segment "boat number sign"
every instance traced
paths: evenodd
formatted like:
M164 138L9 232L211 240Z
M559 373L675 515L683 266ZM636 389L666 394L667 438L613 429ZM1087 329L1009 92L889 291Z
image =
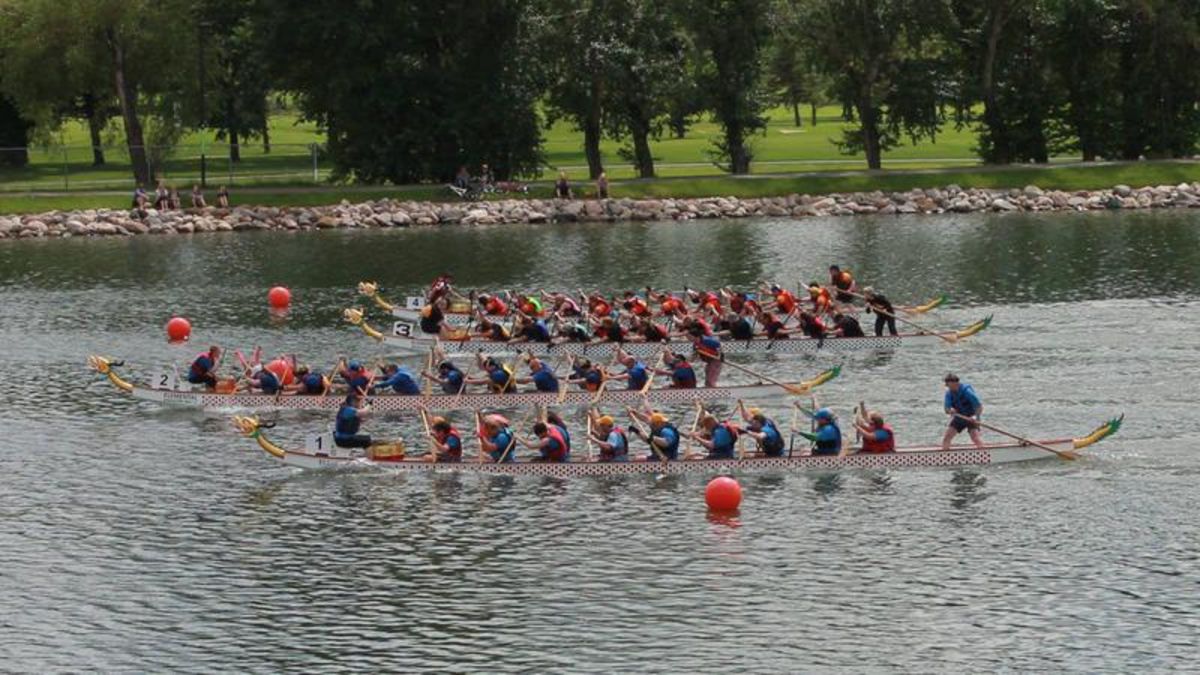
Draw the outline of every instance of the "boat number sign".
M408 338L413 337L415 326L413 323L401 320L398 320L393 323L393 335L396 336Z
M411 310L419 310L423 308L424 304L424 298L417 296L407 296L406 299L405 308Z
M178 382L176 374L173 370L161 369L154 374L152 381L152 387L155 389L173 391L178 390Z

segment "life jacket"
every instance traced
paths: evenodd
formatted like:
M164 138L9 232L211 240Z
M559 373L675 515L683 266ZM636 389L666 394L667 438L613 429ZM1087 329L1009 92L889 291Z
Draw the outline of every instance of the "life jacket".
M796 301L795 296L788 291L782 290L775 295L776 304L779 309L786 314L790 314L796 307Z
M703 319L698 318L694 320L693 325L699 328L703 335L707 336L712 334L712 330L711 326L707 321Z
M634 365L627 370L628 377L627 382L629 390L639 390L646 385L648 374L645 364L640 361L635 361Z
M711 361L718 360L721 355L721 344L719 339L712 335L705 335L694 341L693 348L703 361Z
M410 395L419 395L421 392L420 387L411 376L403 371L397 371L391 386L394 391L399 394Z
M730 458L734 457L735 453L738 436L739 436L737 427L727 422L718 423L717 429L724 429L727 433L730 439L728 443L720 446L715 445L710 453L710 458ZM714 429L713 438L715 441L716 433L716 429Z
M508 312L507 304L498 298L493 296L488 301L485 305L485 312L490 315L497 316L506 316Z
M607 301L601 300L593 300L591 303L591 313L596 316L601 318L609 316L612 312L612 307Z
M445 381L441 385L443 392L447 394L453 394L457 395L462 389L463 377L463 373L459 370L455 368L448 371L445 376Z
M566 462L569 451L569 446L568 442L564 437L558 425L548 424L546 435L550 438L557 444L557 448L547 448L544 453L544 457L547 461L556 462Z
M335 423L335 436L353 436L359 432L361 421L357 413L357 409L350 405L344 404L339 409Z
M571 438L569 433L565 426L553 423L548 424L553 427L558 429L566 443L568 454L571 448Z
M627 457L629 447L627 433L619 426L613 426L613 432L617 433L621 441L621 447L619 451L615 449L601 449L600 454L601 461L612 461Z
M842 437L840 429L835 422L830 422L824 427L817 430L818 437L815 443L815 448L814 452L817 454L835 454L841 451ZM826 427L831 428L835 432L831 435L822 433Z
M767 435L758 444L760 449L765 455L773 457L782 456L785 447L785 443L782 436L774 422L768 421L763 425L762 431Z
M807 317L801 316L800 321L800 325L803 333L812 338L820 338L824 336L825 330L823 322L815 316L811 316Z
M661 300L661 310L663 315L675 315L683 306L682 302L677 297L671 296Z
M951 392L947 389L947 393L951 406L960 414L969 417L974 416L977 411L970 395L975 393L973 389L969 384L961 384L958 392Z
M497 447L489 453L493 460L498 461L507 452L505 459L505 463L514 461L513 453L508 447L515 442L512 432L509 428L505 427L489 439L489 442Z
M189 375L188 379L194 383L199 381L209 374L213 366L213 362L208 352L201 352L194 359L189 368Z
M886 453L895 451L895 439L893 430L889 425L885 424L880 427L873 428L871 433L864 435L862 443L862 452L867 453ZM875 432L879 430L887 431L887 439L880 441L875 438Z
M810 290L814 313L819 315L827 312L832 306L832 298L826 289L822 288L814 292Z
M666 448L658 448L659 452L664 456L670 460L676 460L678 457L678 453L681 436L678 430L673 424L667 423L657 430L651 431L651 438L664 438L663 431L670 428L674 433L674 438Z
M462 439L457 429L452 428L447 432L447 437L442 443L449 448L448 452L444 455L445 459L439 458L440 461L456 462L461 461L463 448ZM451 443L451 439L455 439L456 443Z
M711 307L717 310L721 310L721 300L718 295L710 291L702 292L699 302L700 308Z
M729 305L731 310L736 313L740 313L744 307L746 300L743 295L735 295L729 299Z
M581 313L579 306L572 298L564 298L558 310L563 316L579 316Z
M644 316L648 314L648 307L645 301L640 298L635 296L629 300L630 306L629 311L636 316Z
M673 368L671 376L674 388L696 388L696 376L694 370L690 364L685 361L676 363Z
M325 388L325 384L324 377L318 372L314 372L310 371L301 378L301 383L302 387L301 392L304 394L315 394L322 393Z
M511 368L507 364L499 366L500 368L489 373L489 387L492 393L507 393L515 390L515 382Z
M555 392L559 391L559 383L553 371L547 366L543 366L543 368L532 375L532 380L537 390L543 392Z
M264 394L275 394L279 392L281 385L279 377L271 371L263 369L259 377L259 385Z
M853 278L848 270L842 270L836 275L831 275L831 280L834 286L840 290L849 290L853 285Z
M521 301L520 308L522 313L532 316L539 316L542 312L542 306L535 298L527 297Z

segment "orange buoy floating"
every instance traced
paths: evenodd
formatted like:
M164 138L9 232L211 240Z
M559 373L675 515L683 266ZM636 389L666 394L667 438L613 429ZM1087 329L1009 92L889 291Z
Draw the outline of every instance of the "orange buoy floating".
M174 342L180 342L185 341L190 337L191 331L191 323L185 318L176 316L170 319L167 323L165 328L169 341Z
M280 358L272 361L265 365L264 369L273 373L278 379L282 385L289 385L293 383L294 379L294 374L292 366L287 360Z
M275 309L285 309L289 307L291 302L291 293L288 288L281 286L275 286L268 291L268 302L270 306Z
M708 483L705 493L705 500L709 508L716 511L733 511L739 507L742 497L742 491L739 483L731 477L725 476L719 476Z

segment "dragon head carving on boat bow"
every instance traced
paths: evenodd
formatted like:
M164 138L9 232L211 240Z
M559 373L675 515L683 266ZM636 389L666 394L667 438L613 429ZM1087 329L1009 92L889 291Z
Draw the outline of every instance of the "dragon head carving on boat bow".
M89 367L101 374L106 376L114 385L123 391L130 392L133 390L133 385L119 377L115 372L115 367L122 365L121 362L115 362L108 358L96 355L90 355L87 360Z
M286 451L269 440L262 432L262 428L269 426L261 422L257 417L235 416L232 421L235 428L246 437L254 439L264 451L278 458L282 458L286 455Z
M346 322L358 327L368 336L378 341L383 340L383 334L379 331L366 323L363 309L351 308L343 310L343 317Z
M370 299L381 309L385 311L392 311L393 305L379 296L379 285L375 282L367 281L363 281L358 284L357 289L360 294Z

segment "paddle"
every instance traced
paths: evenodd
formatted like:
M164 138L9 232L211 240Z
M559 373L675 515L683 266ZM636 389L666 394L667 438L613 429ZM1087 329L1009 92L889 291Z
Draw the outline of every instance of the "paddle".
M877 313L897 320L903 323L919 330L923 333L932 334L945 341L951 344L955 344L958 339L956 334L947 335L933 330L892 313L871 305L871 309ZM850 291L844 291L845 293L862 299L870 304L868 298L864 295Z
M594 405L598 403L602 397L606 389L608 384L611 380L609 376L608 369L604 368L600 368L603 378L594 395L591 402ZM620 350L619 345L614 352L614 355L612 365L616 365Z
M646 383L644 384L639 393L644 398L649 390L659 368L664 365L665 357L665 353L660 353L659 358L654 367L648 375Z
M425 433L428 437L430 442L432 461L436 462L438 458L438 443L431 429L428 419L428 413L423 407L420 411L420 415Z
M805 394L809 391L807 388L791 385L730 361L725 361L725 364L767 382L774 384L783 388L789 393L799 395Z
M986 429L990 430L1018 441L1026 445L1030 445L1054 454L1060 458L1066 460L1075 460L1079 458L1079 454L1068 450L1066 451L1056 449L1036 441L1022 437L999 428L965 416L956 412L952 415Z
M650 431L642 427L636 414L633 408L627 408L627 412L633 426L646 440L655 455L664 463L669 461L663 452L656 445Z
M590 410L588 412L587 417L586 428L588 459L589 462L593 461L593 443L592 439L593 433L593 418Z
M699 400L695 401L696 415L688 437L688 442L684 454L685 458L690 456L693 447L694 441L693 437L698 428L700 420L703 415L704 411L702 403Z

